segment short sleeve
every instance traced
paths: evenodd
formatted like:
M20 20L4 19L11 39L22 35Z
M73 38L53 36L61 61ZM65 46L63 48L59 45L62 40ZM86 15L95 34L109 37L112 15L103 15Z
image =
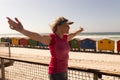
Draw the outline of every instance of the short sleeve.
M51 34L49 35L52 39L50 45L55 44L55 34Z

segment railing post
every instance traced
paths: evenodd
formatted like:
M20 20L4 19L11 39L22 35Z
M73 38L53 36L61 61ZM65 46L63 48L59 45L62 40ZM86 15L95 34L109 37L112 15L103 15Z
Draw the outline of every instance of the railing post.
M93 76L94 79L92 80L101 80L102 78L102 74L96 73L94 73L94 78Z
M2 80L5 80L5 68L4 63L4 59L1 58L1 74Z
M9 57L11 57L10 45L10 43L8 43L9 51Z
M98 74L96 73L94 73L93 80L98 80Z

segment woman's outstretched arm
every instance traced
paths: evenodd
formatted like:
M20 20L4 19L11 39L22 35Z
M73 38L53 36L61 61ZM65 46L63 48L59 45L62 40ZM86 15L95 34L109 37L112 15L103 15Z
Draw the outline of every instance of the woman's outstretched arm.
M75 31L75 32L69 34L68 37L68 41L69 41L73 38L84 30L84 29L80 27L80 29Z
M13 30L15 30L23 34L24 35L28 36L29 37L34 40L41 42L41 43L49 45L51 41L51 37L47 35L41 35L35 32L30 31L25 29L24 28L21 22L20 22L16 17L14 22L11 18L7 17L9 25L9 27Z

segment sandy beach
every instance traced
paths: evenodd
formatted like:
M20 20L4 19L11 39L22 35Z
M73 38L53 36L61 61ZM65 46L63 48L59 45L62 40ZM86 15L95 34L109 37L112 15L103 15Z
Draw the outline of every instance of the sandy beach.
M107 54L103 53L92 53L86 52L88 53L84 52L74 52L70 51L69 54L69 66L81 68L81 67L84 68L97 69L99 70L112 71L120 73L120 55ZM11 50L11 56L14 57L24 59L26 59L39 62L48 63L49 65L50 58L50 54L49 50L41 49L24 48L16 48L12 47Z

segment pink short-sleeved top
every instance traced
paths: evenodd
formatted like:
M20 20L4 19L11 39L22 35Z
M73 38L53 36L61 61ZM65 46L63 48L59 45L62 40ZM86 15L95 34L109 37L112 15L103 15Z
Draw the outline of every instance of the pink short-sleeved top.
M67 40L67 35L64 35L62 39L60 38L55 34L50 34L51 38L52 38L51 43L49 46L50 51L51 55L51 58L49 66L48 73L51 74L62 72L63 72L67 71L68 65L69 54L70 48L69 44Z

